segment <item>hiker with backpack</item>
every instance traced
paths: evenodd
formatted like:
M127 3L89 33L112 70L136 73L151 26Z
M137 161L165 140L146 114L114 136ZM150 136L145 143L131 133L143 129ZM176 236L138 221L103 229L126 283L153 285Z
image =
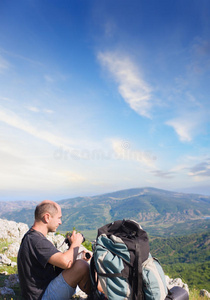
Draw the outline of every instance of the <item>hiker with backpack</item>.
M99 228L95 246L93 250L93 256L89 265L85 260L77 259L78 251L83 239L82 234L73 231L72 235L68 237L70 246L68 250L64 253L60 252L46 237L47 233L56 231L61 222L62 215L60 206L56 203L49 200L45 200L36 206L34 224L24 236L21 243L18 255L18 270L21 290L24 299L31 300L66 300L71 298L74 293L77 286L88 295L88 300L106 299L111 300L162 300L166 299L181 300L189 300L188 295L178 288L168 293L164 278L164 273L159 263L153 258L149 252L148 236L137 222L129 220L119 220ZM60 268L60 273L58 274L55 267Z
M33 225L25 235L22 240L18 255L18 271L22 296L28 300L66 300L71 298L75 291L77 284L83 292L89 294L91 289L89 266L85 260L76 260L79 248L83 240L83 235L74 231L73 232L70 238L69 236L71 247L64 253L60 252L45 236L50 232L55 232L58 227L61 223L62 212L60 206L56 203L47 199L36 206L35 212L35 220ZM57 275L54 267L55 266L64 270Z

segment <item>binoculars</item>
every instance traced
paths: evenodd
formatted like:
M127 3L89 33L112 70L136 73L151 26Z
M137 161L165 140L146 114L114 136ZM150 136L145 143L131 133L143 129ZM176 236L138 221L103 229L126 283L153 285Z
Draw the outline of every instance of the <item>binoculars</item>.
M71 237L72 233L68 232L66 235L66 237L64 241L67 245L68 243L68 247L72 246L71 245L71 241L70 243L69 239ZM85 253L85 255L86 259L90 259L91 256L90 253L86 252L88 253ZM82 243L85 242L85 238L82 233L83 240ZM80 258L79 256L78 258Z
M66 235L66 237L64 241L67 245L68 243L69 248L71 244L71 242L69 240L70 236L71 238L72 233L70 232L69 231ZM84 238L83 234L81 234L83 238L82 244L84 241L85 243L85 236Z

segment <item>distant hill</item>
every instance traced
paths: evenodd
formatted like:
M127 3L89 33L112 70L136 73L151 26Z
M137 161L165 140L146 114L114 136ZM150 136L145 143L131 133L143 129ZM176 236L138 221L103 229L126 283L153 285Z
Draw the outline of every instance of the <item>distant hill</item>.
M14 214L19 213L19 211L23 210L24 209L28 209L30 210L34 208L38 203L39 202L33 201L0 201L0 219L2 216L3 218L5 214L12 214L14 211Z
M134 188L91 197L81 197L66 199L58 201L62 208L63 217L62 218L62 224L59 228L60 231L68 231L75 227L79 230L87 232L96 232L96 229L105 224L122 218L133 219L142 224L143 228L147 230L150 235L180 235L205 231L210 228L210 196L206 196L193 194L188 194L172 192L153 188ZM19 206L17 210L7 211L3 213L4 209L2 209L1 217L18 222L23 222L32 225L35 204L32 208L24 207L22 210Z

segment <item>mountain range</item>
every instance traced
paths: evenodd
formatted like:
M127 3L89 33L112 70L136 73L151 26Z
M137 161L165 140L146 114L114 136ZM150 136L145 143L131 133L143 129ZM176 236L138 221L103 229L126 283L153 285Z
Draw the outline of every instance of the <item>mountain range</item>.
M205 231L210 228L210 196L180 193L153 188L133 188L90 197L80 197L65 199L56 202L62 207L62 224L59 228L60 232L70 231L74 227L78 230L82 231L89 236L93 237L97 229L105 224L118 219L133 219L140 223L143 227L150 235L163 236L180 235L196 233ZM0 217L18 222L27 223L30 227L33 221L36 202L22 201L13 202L0 202Z

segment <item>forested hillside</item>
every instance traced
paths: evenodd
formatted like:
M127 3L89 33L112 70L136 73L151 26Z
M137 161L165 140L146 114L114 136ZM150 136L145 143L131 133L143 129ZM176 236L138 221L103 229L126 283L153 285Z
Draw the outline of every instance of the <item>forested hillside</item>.
M199 288L204 288L210 291L210 231L199 234L194 234L186 236L169 238L164 238L150 237L150 244L151 252L153 256L158 258L162 265L164 269L164 271L172 277L179 277L186 281L190 287L195 286Z

